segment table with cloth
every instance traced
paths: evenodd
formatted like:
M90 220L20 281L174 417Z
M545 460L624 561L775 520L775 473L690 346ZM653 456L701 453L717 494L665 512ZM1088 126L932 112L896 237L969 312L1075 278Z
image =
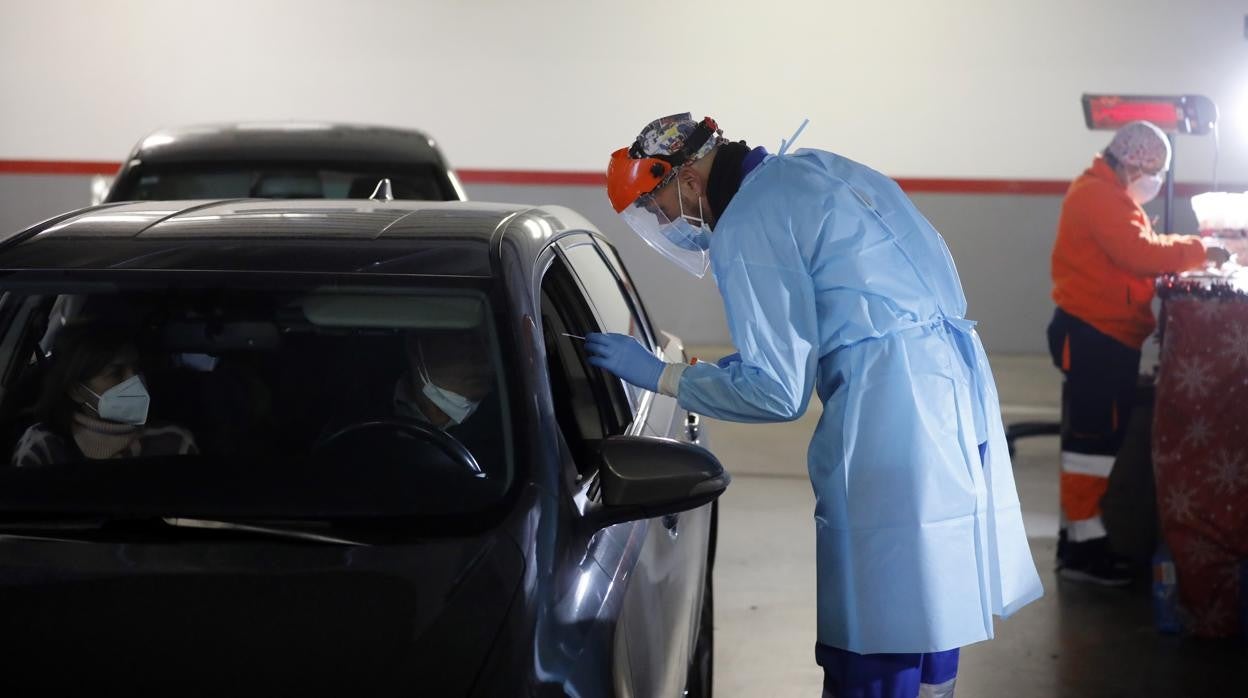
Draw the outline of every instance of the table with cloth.
M1248 268L1232 267L1220 272L1205 272L1163 277L1158 283L1161 311L1161 348L1152 439L1157 498L1163 537L1174 557L1186 627L1193 635L1224 638L1245 632L1245 568L1248 557Z

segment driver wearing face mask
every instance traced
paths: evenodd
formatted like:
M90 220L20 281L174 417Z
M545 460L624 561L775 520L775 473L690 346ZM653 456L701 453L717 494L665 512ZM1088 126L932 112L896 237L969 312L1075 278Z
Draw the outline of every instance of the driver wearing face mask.
M478 336L470 333L450 333L408 337L405 342L407 370L395 386L393 401L396 416L424 422L441 429L453 430L469 422L489 395L493 386L493 371L484 344Z
M151 399L138 369L138 353L124 328L79 324L62 327L56 336L49 372L35 410L39 421L26 430L19 440L12 459L14 466L37 466L78 461L195 454L198 450L191 432L178 426L150 424L148 415Z
M1116 455L1123 442L1135 396L1143 344L1156 328L1151 306L1156 278L1162 274L1220 265L1230 258L1224 248L1204 245L1198 236L1157 234L1142 206L1157 196L1172 159L1167 135L1150 122L1136 121L1123 126L1085 172L1073 182L1063 202L1052 260L1053 298L1058 306L1047 332L1052 359L1065 376L1060 492L1063 523L1057 552L1059 573L1068 579L1118 587L1130 581L1127 568L1110 550L1099 507Z

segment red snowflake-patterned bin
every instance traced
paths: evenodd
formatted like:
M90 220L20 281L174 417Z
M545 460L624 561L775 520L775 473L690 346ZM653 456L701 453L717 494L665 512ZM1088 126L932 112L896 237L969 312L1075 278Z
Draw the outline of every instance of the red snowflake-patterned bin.
M1173 553L1188 630L1204 637L1228 637L1242 632L1241 572L1248 560L1248 284L1234 278L1167 278L1159 282L1159 294L1163 299L1161 364L1157 382L1153 440L1153 455L1162 532Z

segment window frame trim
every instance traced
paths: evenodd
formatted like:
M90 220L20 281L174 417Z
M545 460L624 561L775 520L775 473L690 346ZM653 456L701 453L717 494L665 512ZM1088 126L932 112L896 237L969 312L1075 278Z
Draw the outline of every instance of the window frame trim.
M554 267L556 260L562 264L575 284L599 329L603 329L600 315L585 290L582 282L567 258L562 245L563 241L570 237L588 236L592 242L597 237L581 231L563 235L550 242L537 257L534 266L533 304L535 308L541 308L543 289L546 279ZM629 402L623 380L617 379L620 385L620 393L624 400L624 406L631 417L631 421L621 426L621 435L636 436L642 435L649 417L650 407L654 398L654 393L643 390L635 408ZM539 311L536 320L540 336L544 336L544 325ZM550 389L550 380L547 376L546 387ZM552 394L552 401L556 397Z
M600 236L591 236L599 249L599 253L617 279L617 283L626 291L625 297L630 301L633 312L637 314L651 339L652 348L662 351L661 333L654 325L650 316L631 277L623 265L623 261L614 245ZM609 256L615 257L614 262ZM606 254L609 250L610 256Z
M603 253L597 237L585 232L562 237L558 244L560 256L568 267L602 327L603 315L588 290L587 285L577 268L566 254L572 249L583 246L588 246L593 250L615 283L623 300L647 339L650 351L654 353L660 348L655 334L647 316L639 310L639 306L629 287L619 275L613 265Z

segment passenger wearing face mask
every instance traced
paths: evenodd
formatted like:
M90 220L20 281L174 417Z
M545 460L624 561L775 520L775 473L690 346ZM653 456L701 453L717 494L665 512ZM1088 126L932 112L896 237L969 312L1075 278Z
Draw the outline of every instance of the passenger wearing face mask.
M1063 202L1052 260L1053 298L1058 306L1047 332L1053 361L1065 376L1060 493L1063 523L1057 553L1059 574L1066 578L1109 586L1125 586L1131 578L1124 563L1111 552L1100 515L1100 505L1117 452L1122 445L1135 397L1143 343L1156 328L1151 306L1156 278L1161 274L1196 269L1205 264L1220 265L1230 258L1224 248L1204 245L1198 236L1157 234L1142 206L1157 196L1171 160L1170 144L1164 133L1151 123L1141 121L1125 124L1087 170L1073 182Z
M13 465L21 467L66 463L76 461L194 454L199 453L193 437L186 429L173 425L156 426L148 423L150 397L138 369L138 353L123 328L78 324L61 328L55 339L49 372L36 408L39 421L26 430L19 440L12 458Z

